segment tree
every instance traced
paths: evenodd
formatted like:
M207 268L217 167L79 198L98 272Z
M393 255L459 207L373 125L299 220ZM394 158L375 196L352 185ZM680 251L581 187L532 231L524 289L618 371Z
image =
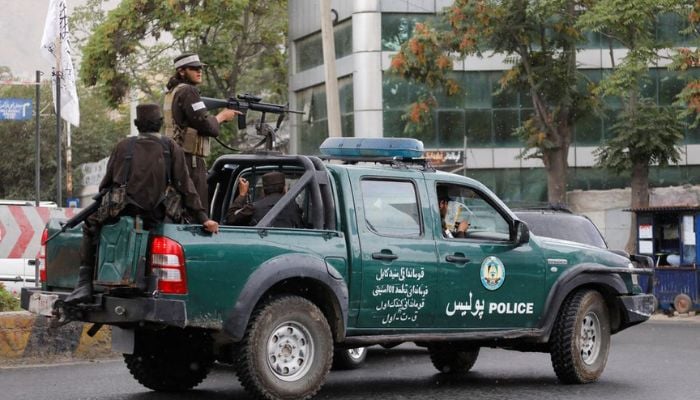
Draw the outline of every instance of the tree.
M104 100L92 91L79 86L78 93L82 111L80 127L72 130L73 163L77 165L87 162L94 162L108 156L115 143L129 133L129 121L124 116L127 110L115 110L108 106ZM35 124L33 119L29 121L0 121L0 146L4 153L0 160L0 199L35 199ZM41 185L41 200L55 200L56 188L55 178L57 167L56 159L55 116L53 111L51 87L49 81L43 81L40 92L42 114L40 118L41 163L40 167ZM34 87L11 86L0 88L0 97L15 97L34 98ZM4 77L11 79L11 73L5 69ZM61 161L65 164L65 158Z
M572 125L583 109L589 107L586 93L577 88L576 45L582 38L580 31L574 28L579 2L572 0L543 0L535 2L524 0L458 0L444 12L440 25L417 24L413 36L401 46L399 53L392 60L392 70L407 79L414 79L425 84L428 89L409 109L405 117L413 129L430 123L431 109L436 103L434 91L443 91L450 96L460 91L459 85L450 77L453 53L461 57L481 54L484 49L507 55L507 61L513 64L512 68L504 73L500 81L502 89L513 88L527 91L532 99L535 114L516 131L525 143L525 150L521 156L541 158L547 171L548 183L548 201L552 204L566 203L567 158L572 135Z
M656 40L654 25L658 15L679 10L686 1L678 0L602 0L593 2L579 21L579 26L589 29L623 45L629 52L617 66L611 52L613 72L602 80L596 91L600 96L615 96L620 98L623 106L622 112L618 113L612 131L615 136L596 151L597 163L618 173L631 174L631 208L647 207L649 203L649 167L654 164L665 166L679 161L681 154L678 146L683 138L683 128L677 118L675 108L656 106L654 99L644 98L641 93L641 83L649 78L649 66L658 64L661 50L669 45ZM632 252L636 244L636 223L633 219L631 234L625 250Z
M201 92L209 96L226 97L235 94L242 88L277 96L272 101L286 98L286 76L285 50L286 40L286 0L280 0L174 0L166 2L159 0L123 0L95 26L84 47L80 75L84 85L98 87L113 106L122 101L129 89L139 89L151 100L159 100L168 76L173 74L172 57L186 51L197 52L207 65ZM83 11L90 13L96 3L101 3L105 0L92 0ZM80 17L83 23L90 24L88 14Z

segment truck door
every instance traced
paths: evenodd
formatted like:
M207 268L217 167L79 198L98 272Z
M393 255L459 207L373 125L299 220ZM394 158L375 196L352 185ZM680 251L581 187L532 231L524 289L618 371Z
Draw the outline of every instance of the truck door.
M489 195L474 187L442 183L437 183L433 201L439 211L438 196L447 194L449 199L444 218L447 226L439 228L436 241L439 258L439 282L440 292L437 306L435 325L444 328L489 329L514 328L530 328L535 326L544 305L544 263L539 251L528 244L517 246L510 238L511 218ZM465 235L452 234L444 231L454 229L454 225L463 220L470 222ZM436 220L440 220L440 215L435 215Z
M405 170L399 174L385 178L355 176L352 180L361 250L362 268L362 293L357 326L361 328L404 328L427 327L433 323L432 304L437 298L436 253L431 225L425 228L425 212L429 211L429 204L422 175L415 173L421 179L409 179Z

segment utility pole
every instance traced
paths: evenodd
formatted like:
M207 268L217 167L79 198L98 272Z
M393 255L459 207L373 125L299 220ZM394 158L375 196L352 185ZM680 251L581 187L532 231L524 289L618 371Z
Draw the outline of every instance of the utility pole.
M336 70L336 62L334 40L333 20L331 14L331 0L320 0L321 33L324 65L328 126L329 137L342 137L342 130L340 120L340 114L339 97Z

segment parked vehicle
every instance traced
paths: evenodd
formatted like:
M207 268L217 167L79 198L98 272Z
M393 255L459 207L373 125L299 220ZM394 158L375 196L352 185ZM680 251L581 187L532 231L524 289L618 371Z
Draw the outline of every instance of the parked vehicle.
M255 185L266 171L284 171L291 186L275 207L254 227L222 226L219 235L208 235L200 226L163 224L149 232L141 230L138 221L124 216L117 224L103 228L95 283L97 293L94 304L71 306L62 302L77 280L80 233L77 226L47 243L43 288L22 291L22 307L62 321L76 320L112 326L113 348L123 353L128 369L143 386L160 391L186 390L200 384L217 358L235 364L239 380L254 398L310 398L320 389L339 349L412 341L427 348L435 368L444 373L465 373L473 367L482 346L550 353L556 376L564 383L585 383L597 380L605 368L611 335L650 318L654 298L640 292L631 277L651 272L610 251L534 235L491 191L475 180L434 170L421 159L422 143L409 139L330 138L320 147L326 156L343 162L325 162L313 156L235 155L219 157L210 170L211 217L220 221L237 193L238 177L249 180L254 200L260 194ZM466 211L470 226L464 239L444 237L437 197L439 188ZM272 228L276 214L293 200L303 209L307 229ZM49 236L60 229L62 221L52 220L47 226Z
M34 287L36 284L36 272L35 267L36 263L36 259L22 259L2 258L0 261L0 284L11 294L16 297L20 297L20 292L23 287Z
M573 214L571 211L563 209L527 209L519 210L515 209L514 212L518 218L527 223L531 232L539 236L547 237L571 241L585 244L605 249L608 248L606 241L594 223L587 217L583 215Z

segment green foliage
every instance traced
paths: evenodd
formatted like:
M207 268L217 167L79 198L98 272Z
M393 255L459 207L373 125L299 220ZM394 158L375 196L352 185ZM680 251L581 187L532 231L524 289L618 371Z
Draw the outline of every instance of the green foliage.
M617 96L621 98L624 109L618 115L612 129L616 136L595 152L598 163L618 173L637 171L640 176L633 176L633 180L637 180L648 187L648 176L641 176L648 173L648 168L638 168L655 164L666 165L680 161L679 143L683 140L683 127L675 116L674 109L665 107L657 107L651 99L640 98L640 84L649 77L649 66L657 64L660 59L659 51L669 44L656 41L654 27L658 15L671 12L678 12L688 5L686 0L602 0L593 2L588 12L579 19L579 26L598 32L625 46L629 51L620 64L615 66L612 74L603 79L596 93L603 96ZM632 200L643 205L648 204L648 197Z
M612 128L614 137L607 141L606 145L597 149L594 154L599 164L611 169L619 174L630 172L635 164L640 164L666 166L680 161L681 151L678 145L683 138L683 126L676 117L676 110L671 107L659 107L650 99L642 99L634 110L626 110L619 113Z
M10 294L4 287L2 283L0 283L0 312L13 311L21 311L19 300Z
M258 1L236 0L123 0L98 23L84 47L80 77L85 85L97 87L113 106L121 102L129 89L138 88L151 101L159 101L168 76L173 75L172 58L178 54L186 51L198 53L207 65L201 90L205 96L226 97L242 90L257 93L263 91L269 101L279 101L286 98L286 14L287 4L285 0L262 0ZM76 24L91 24L90 15L83 14ZM93 0L84 11L89 11L92 4L104 0Z
M78 90L81 112L81 126L77 128L73 127L71 132L73 161L74 167L86 162L94 162L108 156L116 141L129 133L128 118L124 117L128 110L114 110L107 106L106 102L92 91L79 86ZM0 146L5 153L0 159L0 198L11 199L35 199L35 123L33 119L28 121L0 121ZM41 200L56 200L55 174L57 169L56 156L56 120L52 100L51 86L49 82L43 82L40 91L42 113L40 119L40 158ZM24 86L5 86L0 89L0 97L14 97L31 98L35 101L34 87ZM65 184L65 147L66 129L64 124L62 161L63 165L63 181ZM80 187L74 186L74 195ZM73 182L77 182L77 175Z

